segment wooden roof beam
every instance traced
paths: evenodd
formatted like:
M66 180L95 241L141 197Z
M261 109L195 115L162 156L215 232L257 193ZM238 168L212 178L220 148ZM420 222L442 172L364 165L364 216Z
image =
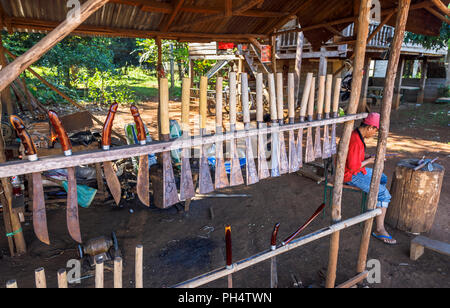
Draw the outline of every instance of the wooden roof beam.
M448 24L450 24L450 19L445 16L439 12L430 7L426 8L426 10L435 16L440 19L444 22Z
M449 16L450 16L450 9L440 0L431 0L431 1L444 15Z
M162 32L167 32L172 24L183 5L185 0L173 0L173 9L170 15L167 20L162 22L163 24L159 27Z

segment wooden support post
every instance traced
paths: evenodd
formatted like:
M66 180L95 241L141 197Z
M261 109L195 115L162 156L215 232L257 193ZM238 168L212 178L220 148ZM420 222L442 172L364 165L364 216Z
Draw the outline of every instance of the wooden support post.
M1 93L1 97L2 105L4 104L6 108L6 112L9 116L10 115L14 114L14 109L11 95L10 88L9 87L5 87ZM6 67L8 64L7 60L3 52L0 55L0 60L1 70L3 71ZM0 37L0 51L3 47L1 34ZM2 108L1 110L0 108L0 112L3 112Z
M322 47L321 50L321 54L319 62L319 67L318 76L326 76L327 74L327 59L325 55L326 51L326 49Z
M304 40L304 36L303 32L299 32L298 34L297 43L296 55L295 66L295 102L297 106L298 102L298 101L301 96L300 95L301 87L300 82L301 84L301 72L302 60L303 52Z
M90 16L108 2L110 0L90 0L81 5L79 14L74 14L78 17L70 17L70 14L62 23L26 52L11 63L0 72L0 91L4 90L14 80L26 69L31 65L40 59L40 57L62 40L80 25Z
M425 95L425 88L427 79L428 65L428 58L425 57L422 62L421 76L420 85L420 90L418 94L417 100L417 104L423 104Z
M369 29L369 24L371 4L371 0L361 0L359 13L357 38L354 51L355 55L352 87L352 91L348 108L348 114L354 114L356 113L360 97L363 73L366 48ZM341 219L341 208L343 184L346 160L348 152L348 148L352 131L353 131L354 121L349 121L345 123L341 139L337 156L337 162L334 180L335 187L333 191L332 210L332 220L338 223ZM326 284L327 289L335 287L336 272L339 242L339 231L331 236L330 245L329 260Z
M384 161L390 124L390 118L394 88L395 77L397 74L398 64L400 57L401 48L404 38L406 24L408 17L411 0L400 0L399 4L394 36L391 47L391 52L386 75L382 105L380 125L376 155L367 206L368 210L375 209L379 190L379 185L384 167ZM360 244L357 268L357 272L361 273L365 270L371 231L373 223L373 218L365 222Z
M272 64L272 70L273 74L276 74L277 72L277 65L276 54L277 50L276 45L277 39L276 41L276 36L272 36L271 39L271 46Z
M123 263L122 258L120 257L116 257L114 261L114 288L122 288L123 285L122 281Z
M364 69L364 74L362 86L360 103L358 109L358 113L368 112L370 111L367 105L367 96L369 80L369 72L370 68L371 58L367 58L365 62Z
M136 251L135 270L135 287L138 288L143 288L143 247L142 245L138 245L137 247L136 245Z
M395 88L394 100L393 109L398 111L402 97L402 90L401 92L403 73L404 69L405 59L403 58L401 58L395 83L396 83Z

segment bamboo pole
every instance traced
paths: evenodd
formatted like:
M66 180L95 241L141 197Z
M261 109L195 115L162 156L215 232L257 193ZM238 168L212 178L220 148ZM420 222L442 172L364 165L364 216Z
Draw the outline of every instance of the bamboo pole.
M0 91L4 90L9 84L17 78L24 70L37 61L47 52L58 43L62 40L86 20L90 16L108 2L110 0L90 0L83 4L80 8L79 14L75 14L80 18L69 17L65 20L57 27L43 38L41 41L36 44L25 53L7 66L0 72Z
M68 283L66 270L64 269L60 269L59 271L58 269L57 276L58 284L58 288L68 288Z
M143 246L141 245L137 245L136 247L136 251L135 270L135 284L136 288L143 288Z
M44 267L43 269L42 267L35 270L35 282L36 288L47 288L45 273Z
M120 257L116 257L114 261L114 288L122 288L123 283L122 282L123 263L122 258Z
M382 172L384 168L384 161L390 124L390 117L392 106L392 101L399 60L401 47L404 39L405 30L408 17L411 0L400 0L399 5L399 11L396 22L394 38L392 43L391 52L386 75L382 105L379 134L375 161L368 200L367 208L370 210L376 208L377 199ZM364 225L359 252L357 268L357 272L361 273L365 269L371 230L372 229L373 219L369 219Z
M355 46L354 72L353 73L352 91L348 108L348 114L354 114L356 113L360 97L362 81L367 40L369 29L369 24L371 4L371 0L361 0L358 22L357 42ZM354 125L354 121L349 121L345 123L342 136L340 141L339 150L337 156L337 160L336 171L334 179L335 186L333 190L332 211L332 221L337 222L341 221L341 208L343 184L345 166L350 138ZM331 237L330 243L329 260L326 284L327 289L335 286L336 273L339 242L339 231Z

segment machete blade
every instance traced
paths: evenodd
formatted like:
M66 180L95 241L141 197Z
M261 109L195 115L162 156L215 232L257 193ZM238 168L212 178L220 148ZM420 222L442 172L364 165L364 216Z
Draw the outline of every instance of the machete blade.
M337 153L336 129L336 124L332 124L332 128L331 143L331 154L333 155Z
M244 184L242 173L240 166L240 161L237 153L236 142L234 138L231 142L230 150L231 160L230 182L230 186L238 186Z
M184 148L182 151L182 157L181 159L182 163L181 167L180 188L180 200L183 201L193 198L195 195L195 190L192 177L192 173L190 163L190 156L189 154L190 148Z
M297 153L298 163L298 167L301 168L303 167L303 134L304 132L302 127L298 132L297 143Z
M328 125L325 125L324 128L324 134L323 149L322 158L325 159L331 157L331 151L329 133L329 129Z
M32 173L33 185L33 223L34 231L38 239L45 244L50 245L49 237L48 233L46 213L45 206L45 200L42 181L41 174L39 173Z
M256 168L256 166L254 160L252 145L251 138L247 136L246 141L246 175L247 185L251 185L256 183L259 182L258 174Z
M321 136L321 129L320 127L316 127L315 137L314 150L314 155L315 159L320 158L322 158L322 153Z
M258 171L259 179L261 180L270 177L270 174L266 156L266 147L264 141L264 137L262 134L258 134Z
M116 205L119 205L121 198L121 185L119 180L115 172L113 167L112 162L108 161L107 162L103 162L104 172L106 181L112 195L115 201Z
M271 151L272 149L271 160L271 175L272 177L276 177L280 176L279 165L280 156L279 151L279 134L275 132L276 133L272 133L272 145Z
M312 129L313 128L309 127L307 129L307 136L305 154L305 163L307 163L311 162L315 160L312 137Z
M279 135L279 148L280 162L279 166L280 174L285 174L289 172L289 163L286 148L285 143L284 132L280 132Z
M214 191L214 186L213 184L207 157L206 154L206 146L201 146L200 170L199 189L199 193L202 194L207 194L213 191Z
M72 166L72 168L67 168L67 180L68 184L67 201L67 208L66 212L67 220L67 224L69 233L74 240L79 243L82 243L79 220L78 207L77 185L76 183L75 170Z
M291 173L295 172L299 170L299 161L297 155L297 146L295 140L295 132L291 130L290 132L289 130L289 173Z
M150 206L149 180L149 166L148 155L144 155L139 157L139 167L137 181L137 185L136 187L138 196L141 202L148 207Z
M215 187L216 189L220 189L229 186L229 182L228 177L226 172L224 156L223 147L223 142L217 142L216 145L216 161L215 182Z
M172 160L170 152L162 152L163 162L163 178L164 184L163 182L164 188L164 208L167 208L180 202L179 199L175 180L172 165Z

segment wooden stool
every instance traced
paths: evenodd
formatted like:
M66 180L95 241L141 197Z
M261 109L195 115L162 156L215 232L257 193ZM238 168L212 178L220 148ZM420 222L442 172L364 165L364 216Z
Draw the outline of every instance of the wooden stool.
M415 261L421 256L422 256L424 252L424 248L425 248L450 256L450 244L430 239L426 237L422 236L418 236L411 241L410 252L410 259Z

